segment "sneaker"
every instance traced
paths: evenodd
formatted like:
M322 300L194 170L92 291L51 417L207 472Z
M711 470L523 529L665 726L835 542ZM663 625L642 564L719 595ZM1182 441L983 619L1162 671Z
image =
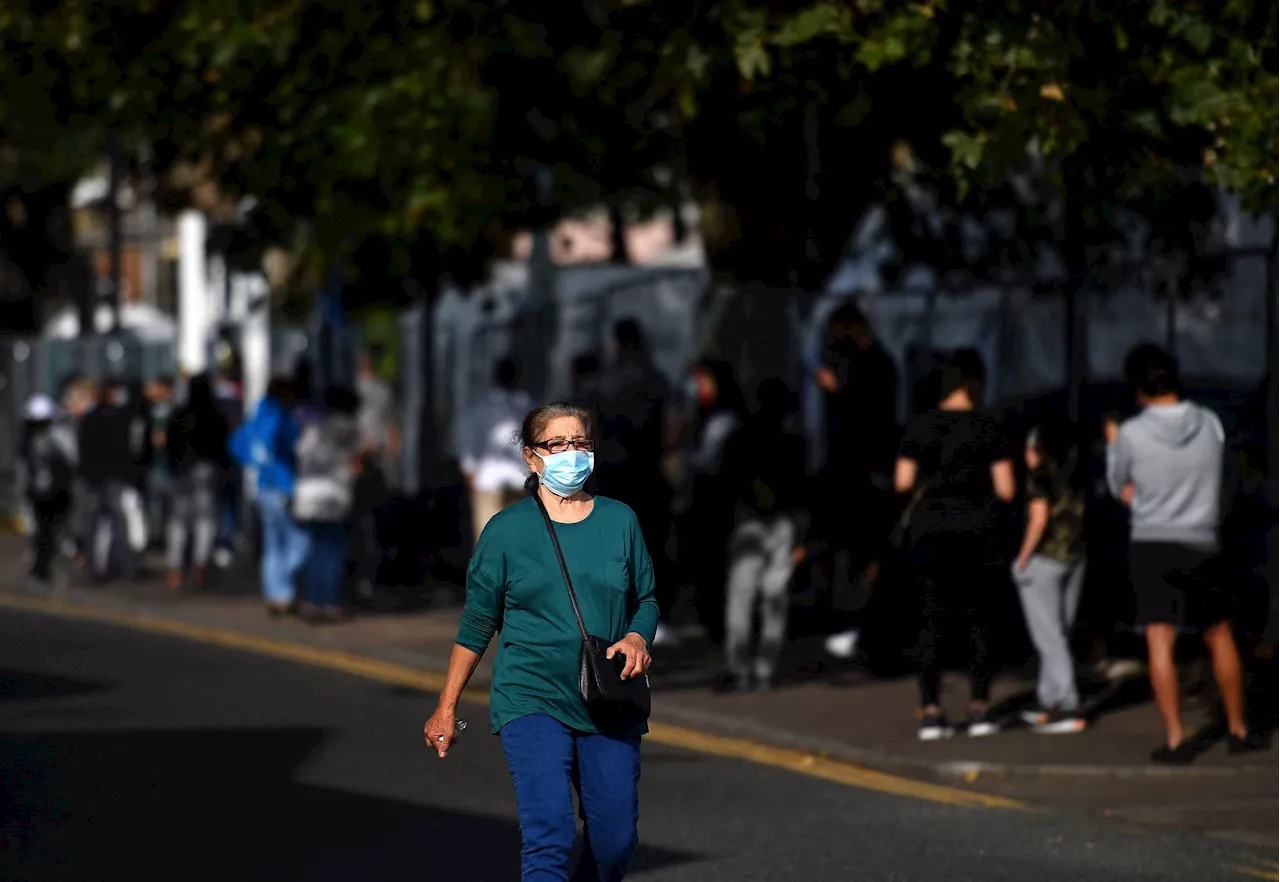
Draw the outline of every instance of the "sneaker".
M922 719L918 733L918 740L926 742L943 740L951 738L954 734L954 728L949 724L945 715L940 713L927 715Z
M1036 705L1022 710L1019 714L1019 718L1029 727L1035 727L1044 724L1051 717L1051 712L1040 706Z
M662 646L674 648L680 644L681 640L678 634L670 625L665 622L659 621L655 632L654 645L656 647Z
M859 642L860 632L857 628L831 635L825 640L825 649L831 656L842 659L850 659L855 655Z
M989 711L971 714L967 723L967 733L970 738L988 737L996 734L1001 730L1001 725Z
M713 693L721 695L746 693L752 689L752 683L750 678L745 676L740 677L730 672L726 671L719 674L714 680L711 688Z
M1109 682L1116 682L1146 675L1147 667L1145 663L1136 659L1116 659L1108 661L1103 670L1104 676Z
M1044 735L1075 734L1084 731L1087 726L1086 720L1077 711L1062 711L1056 710L1047 714L1040 722L1031 724L1032 729L1035 733Z
M1270 741L1264 734L1252 731L1243 737L1228 735L1228 749L1230 754L1237 755L1265 751L1270 748Z
M1188 765L1197 757L1197 749L1190 739L1185 738L1176 748L1171 748L1166 745L1162 745L1151 753L1151 761L1154 763L1170 765Z

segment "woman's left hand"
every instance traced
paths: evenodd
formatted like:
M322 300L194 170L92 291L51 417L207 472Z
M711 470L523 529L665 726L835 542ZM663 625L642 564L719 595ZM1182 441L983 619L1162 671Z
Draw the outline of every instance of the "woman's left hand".
M623 680L643 675L649 667L652 661L646 641L639 634L632 632L608 648L606 657L611 659L619 652L623 653L626 659L626 664L621 674Z

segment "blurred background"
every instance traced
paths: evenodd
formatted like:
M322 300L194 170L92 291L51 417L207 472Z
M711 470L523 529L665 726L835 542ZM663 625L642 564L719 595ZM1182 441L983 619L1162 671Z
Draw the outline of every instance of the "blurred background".
M319 403L331 387L375 388L385 443L372 544L351 554L364 600L457 582L475 532L462 468L465 413L491 389L497 363L510 359L532 401L577 397L619 369L618 323L639 328L663 412L661 521L649 541L696 607L696 581L681 564L681 513L697 505L698 450L720 386L733 385L742 416L754 409L760 381L780 378L796 395L809 476L829 473L848 421L873 420L889 448L907 416L933 407L930 379L949 352L973 350L987 367L986 401L1016 438L1048 415L1065 415L1097 455L1102 416L1129 405L1122 364L1135 345L1154 341L1177 356L1190 392L1219 412L1232 439L1230 493L1252 504L1238 592L1250 630L1275 633L1274 529L1276 310L1276 10L1252 3L1062 7L1013 2L997 9L937 3L594 0L552 8L531 2L243 3L230 0L5 4L0 28L0 506L21 520L20 439L30 397L47 393L75 416L78 383L127 386L156 431L194 376L207 375L231 430L255 410L273 377L290 376L304 399ZM853 303L889 364L888 408L866 417L867 399L823 387L836 311ZM253 480L233 468L221 495L217 556L254 560ZM839 602L849 564L828 561L800 574L794 599L801 608L863 607L866 597ZM153 526L163 525L164 490L143 482ZM164 456L150 449L145 468L164 473ZM1116 579L1120 569L1094 566L1089 579Z

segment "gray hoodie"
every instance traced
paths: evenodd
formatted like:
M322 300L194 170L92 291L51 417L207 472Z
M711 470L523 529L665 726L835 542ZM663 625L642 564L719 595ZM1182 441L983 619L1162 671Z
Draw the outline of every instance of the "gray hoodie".
M1212 543L1217 542L1223 465L1224 430L1217 416L1210 410L1186 400L1175 404L1147 406L1141 414L1122 423L1116 440L1107 451L1107 478L1110 491L1119 499L1126 485L1133 484L1134 492L1131 508L1132 540L1145 542Z

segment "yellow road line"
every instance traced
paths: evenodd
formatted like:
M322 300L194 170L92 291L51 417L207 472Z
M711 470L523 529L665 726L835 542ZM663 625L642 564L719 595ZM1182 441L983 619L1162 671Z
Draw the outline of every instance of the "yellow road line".
M1271 879L1275 882L1280 882L1280 860L1268 860L1251 855L1242 855L1244 860L1248 860L1252 867L1235 867L1239 872L1257 879Z
M755 764L775 767L849 786L951 805L1026 810L1028 805L1012 799L904 778L845 762L823 758L807 753L735 738L724 737L654 722L650 724L649 738L660 743L702 753L745 760Z
M107 624L234 649L338 671L376 681L437 693L444 687L445 676L344 651L324 649L300 643L225 629L184 623L152 615L106 609L55 599L0 594L0 606ZM949 805L995 809L1028 810L1029 806L1016 800L910 779L798 751L655 722L650 724L650 741L695 752L734 759L782 769L847 786ZM488 694L470 689L463 697L469 704L488 705Z
M1244 866L1238 866L1235 869L1242 874L1258 879L1269 880L1280 880L1280 874L1275 871L1262 870Z

